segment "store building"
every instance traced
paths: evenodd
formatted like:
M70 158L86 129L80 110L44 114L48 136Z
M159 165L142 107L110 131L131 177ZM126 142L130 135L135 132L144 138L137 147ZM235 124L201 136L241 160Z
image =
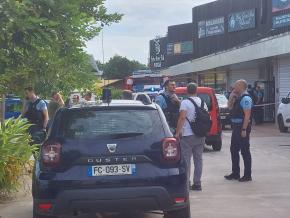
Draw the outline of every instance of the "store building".
M193 23L188 23L184 24L171 26L168 27L167 41L168 39L166 58L166 65L167 67L176 65L185 62L194 58L193 53L193 42L192 38L194 33Z
M181 78L186 82L193 79L203 86L209 86L215 88L217 92L223 92L229 89L233 82L239 79L245 79L253 86L258 84L264 91L264 103L272 103L272 105L265 107L265 120L272 121L275 119L275 109L283 96L284 98L290 90L290 0L245 0L241 1L231 0L220 0L193 8L192 13L192 32L193 52L190 59L181 63L175 56L168 59L168 43L167 48L165 67L160 73L177 78Z

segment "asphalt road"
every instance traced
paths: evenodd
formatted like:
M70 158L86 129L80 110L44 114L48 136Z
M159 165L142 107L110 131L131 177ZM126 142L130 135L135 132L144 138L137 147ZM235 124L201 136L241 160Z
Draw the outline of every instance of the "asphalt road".
M224 137L224 146L222 152L213 152L210 148L206 148L204 155L203 192L191 192L190 196L191 204L192 217L205 218L256 218L260 217L267 218L290 218L290 190L289 186L290 182L290 133L284 134L280 134L273 126L267 125L262 127L254 127L251 144L252 148L253 164L253 181L249 183L230 182L224 180L223 176L230 172L230 157L229 148L230 132L225 130ZM11 203L0 204L0 214L1 218L32 218L32 201L30 197L26 196L17 199ZM130 216L126 215L121 216L113 215L107 217L114 218L161 218L161 215L145 215L139 214Z

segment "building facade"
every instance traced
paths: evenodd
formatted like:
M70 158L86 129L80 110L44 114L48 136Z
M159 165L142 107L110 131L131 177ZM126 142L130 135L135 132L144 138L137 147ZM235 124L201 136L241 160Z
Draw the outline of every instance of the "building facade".
M264 93L264 102L271 104L264 109L265 120L272 121L275 119L275 109L283 96L284 97L290 92L290 0L218 0L192 9L192 24L186 24L170 27L168 29L168 37L167 51L165 57L165 67L161 72L166 75L176 78L185 82L192 80L198 81L199 85L213 87L218 92L223 92L229 89L233 82L239 79L246 79L252 86L257 85L261 87ZM192 33L192 52L187 58L181 59L180 56L171 56L172 43L189 40ZM186 25L188 30L185 32L181 31L182 27Z

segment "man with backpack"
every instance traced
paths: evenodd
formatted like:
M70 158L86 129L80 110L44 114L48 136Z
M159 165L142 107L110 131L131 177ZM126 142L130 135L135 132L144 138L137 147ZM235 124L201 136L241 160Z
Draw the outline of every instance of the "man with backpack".
M168 80L164 82L165 92L156 97L155 102L160 106L164 113L168 123L170 127L171 128L175 130L177 126L177 124L179 113L180 101L175 93L176 85L175 81L168 79L170 80Z
M193 155L194 165L194 180L191 189L197 191L201 191L202 189L201 185L202 167L202 158L205 141L205 137L211 126L211 122L207 106L197 95L197 84L193 83L188 83L187 88L188 98L181 102L180 111L175 138L180 139L181 147L181 151L184 158L187 164L188 168L188 178L190 178L191 166L191 158Z
M36 135L46 132L46 130L48 123L49 118L48 113L47 105L46 105L45 101L37 97L33 88L31 87L27 87L29 88L25 88L25 92L27 103L24 107L23 113L23 117L27 119L31 125L29 129L29 133L32 137L33 140L36 141L35 143L41 143L36 140L34 140L35 136L38 138Z

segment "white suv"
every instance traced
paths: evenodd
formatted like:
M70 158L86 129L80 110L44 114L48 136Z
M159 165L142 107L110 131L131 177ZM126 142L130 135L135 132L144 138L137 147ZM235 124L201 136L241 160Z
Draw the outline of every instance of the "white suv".
M290 127L290 91L288 95L286 98L283 98L281 104L279 105L277 117L280 132L287 132Z

